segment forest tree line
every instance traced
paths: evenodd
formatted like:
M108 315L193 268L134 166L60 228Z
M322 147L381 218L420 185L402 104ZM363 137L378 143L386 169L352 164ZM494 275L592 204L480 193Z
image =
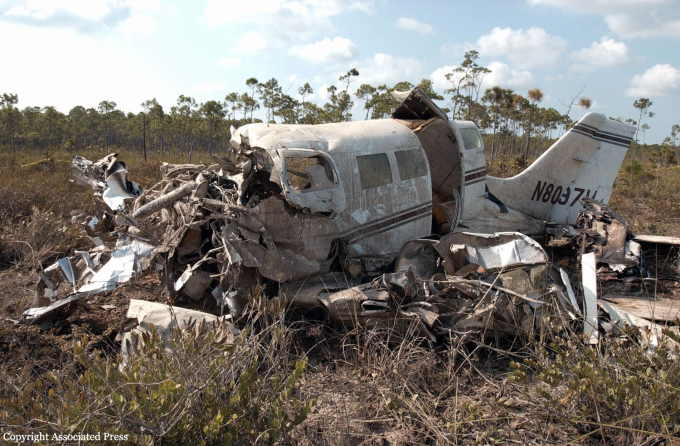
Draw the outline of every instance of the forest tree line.
M434 91L432 81L424 78L416 85L404 80L392 86L360 84L360 72L353 68L339 78L341 89L336 86L327 87L327 102L320 106L307 99L315 92L308 82L298 88L296 97L286 94L275 77L261 83L257 78L246 79L244 92L231 92L222 99L198 103L190 96L180 95L174 105L166 109L154 99L144 100L137 114L120 110L114 101L102 100L96 108L74 107L66 115L52 106L18 108L18 95L4 92L0 97L0 150L14 154L23 151L42 153L47 157L57 149L75 153L92 148L108 149L118 147L160 154L177 153L190 159L194 152L223 152L228 146L231 128L263 120L253 117L257 110L267 123L316 124L366 119L388 118L399 102L392 95L392 91L405 91L417 86L433 99L447 102L444 110L454 119L472 120L483 130L490 163L499 155L514 155L524 164L537 156L574 123L570 117L573 106L588 110L593 101L581 95L583 88L566 103L564 114L553 108L540 107L544 95L540 88L529 89L526 97L512 90L495 86L481 92L483 78L491 71L477 63L478 52L468 51L461 64L445 76L450 86L442 95ZM662 163L677 163L680 126L674 125L669 136L657 150ZM649 127L648 118L653 118L652 100L641 98L633 104L640 112L636 119L625 119L643 134ZM355 101L362 101L365 116L353 117L352 112ZM359 86L353 94L349 93L352 82L358 82Z

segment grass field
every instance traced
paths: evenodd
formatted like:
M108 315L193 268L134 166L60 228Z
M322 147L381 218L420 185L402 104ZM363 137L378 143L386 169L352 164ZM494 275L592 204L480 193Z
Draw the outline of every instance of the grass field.
M152 338L145 345L147 354L124 373L116 365L127 304L131 298L164 302L167 297L156 273L149 273L130 285L92 299L87 310L82 309L44 333L37 327L12 324L31 304L39 270L60 257L89 247L89 242L71 222L78 215L96 215L105 209L89 190L69 183L70 154L57 154L49 162L32 156L21 157L19 167L0 159L0 281L0 433L114 433L128 436L124 444L275 444L334 445L485 444L603 444L626 445L680 444L680 351L647 351L634 342L635 334L594 347L584 346L576 335L557 337L549 344L535 338L521 345L510 339L489 345L463 337L431 343L415 336L400 336L387 330L347 330L325 323L319 315L288 312L256 297L244 330L250 334L234 348L214 337L186 333L170 341L177 355L170 355ZM632 177L623 170L615 184L610 205L624 216L634 232L680 236L680 168L653 169L650 163ZM145 165L137 154L121 152L120 160L127 161L130 179L147 188L158 180L161 161L186 161L152 156ZM676 251L648 252L657 272L680 274ZM680 298L677 284L646 290L673 299ZM96 152L80 154L93 160L106 154Z

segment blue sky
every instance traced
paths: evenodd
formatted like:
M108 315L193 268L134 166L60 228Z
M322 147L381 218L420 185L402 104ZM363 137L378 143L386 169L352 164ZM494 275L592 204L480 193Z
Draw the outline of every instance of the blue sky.
M432 0L419 2L387 0L257 0L252 2L215 0L184 2L160 0L0 0L0 92L19 94L19 107L53 105L66 114L75 104L93 108L102 100L114 100L122 111L140 112L140 102L154 97L168 112L180 94L192 96L199 102L224 99L226 93L248 91L244 81L251 76L263 82L274 76L291 96L307 81L315 90L312 100L324 104L328 85L338 84L338 77L355 66L361 74L349 90L363 83L392 85L403 80L415 83L429 77L441 94L447 87L444 75L462 62L464 52L473 48L480 52L479 64L493 70L484 80L484 88L497 84L525 95L530 88L541 88L545 95L542 105L567 112L560 102L567 102L584 87L583 95L595 101L591 110L617 117L638 119L632 102L641 97L651 98L656 116L646 121L651 127L645 136L646 142L660 142L680 119L680 0ZM363 119L363 100L355 99L354 119ZM570 116L576 120L585 112L574 107Z

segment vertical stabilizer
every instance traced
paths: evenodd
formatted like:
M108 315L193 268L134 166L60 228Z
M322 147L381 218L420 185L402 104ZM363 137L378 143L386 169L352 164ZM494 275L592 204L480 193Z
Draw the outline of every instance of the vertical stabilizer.
M487 177L487 186L490 192L507 207L543 221L553 221L558 224L565 225L571 224L582 207L581 200L588 197L607 203L611 195L613 184L635 132L635 127L608 119L604 115L590 112L558 140L531 165L523 172L511 178L505 179Z

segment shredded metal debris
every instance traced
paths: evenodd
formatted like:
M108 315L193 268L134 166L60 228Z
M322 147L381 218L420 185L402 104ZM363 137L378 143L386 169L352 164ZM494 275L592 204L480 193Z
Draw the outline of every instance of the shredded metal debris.
M576 234L569 243L578 246L583 286L574 288L566 271L551 262L541 244L521 233L505 232L492 234L454 233L406 242L395 259L363 259L348 255L341 243L336 223L323 212L310 212L309 203L301 203L288 182L285 188L261 154L240 142L248 136L238 134L237 162L214 156L215 164L162 165L162 181L146 191L128 180L126 167L114 153L94 163L78 156L73 161L74 182L93 187L111 211L82 225L96 248L60 260L40 273L36 294L36 307L23 314L25 323L44 324L75 311L80 299L119 287L153 264L167 285L168 305L131 300L128 317L135 322L136 332L147 330L150 323L169 329L186 324L187 320L215 322L226 317L237 325L255 290L270 299L279 299L291 308L323 308L331 321L347 326L387 326L433 339L450 336L515 337L581 323L586 343L597 343L600 335L617 335L626 323L652 331L644 341L653 347L664 343L660 324L674 321L680 309L660 300L655 313L650 306L633 308L629 296L601 296L597 281L610 277L648 277L641 249L621 217L605 205L587 198L574 226ZM328 190L318 186L335 181L324 168L323 159L312 162L302 148L285 155L299 158L300 179L314 192ZM329 212L341 204L331 192L305 196ZM133 329L128 327L124 338L128 340ZM230 323L235 336L239 330Z

